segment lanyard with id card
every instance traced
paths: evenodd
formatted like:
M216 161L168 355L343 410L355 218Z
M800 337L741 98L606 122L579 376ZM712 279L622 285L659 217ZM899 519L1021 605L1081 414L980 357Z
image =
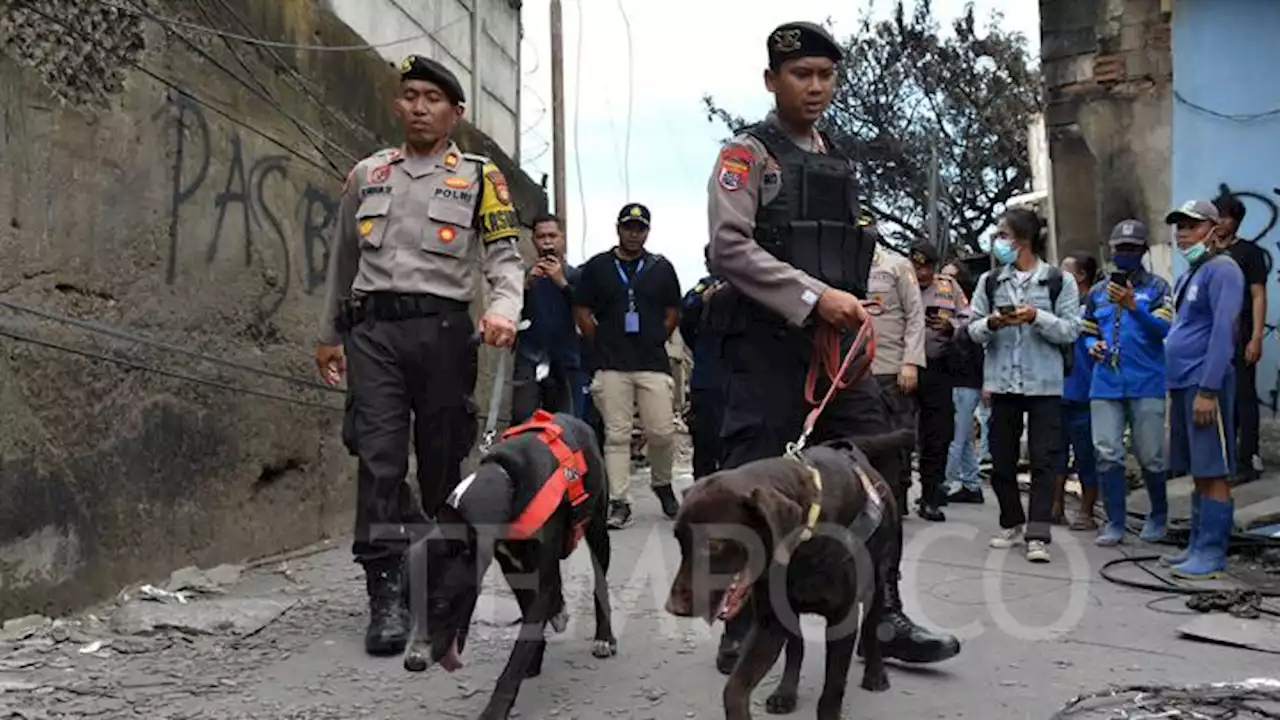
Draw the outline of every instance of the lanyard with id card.
M622 282L626 286L628 299L627 311L624 317L624 330L626 334L638 334L640 330L640 317L637 309L635 296L634 283L644 268L644 258L639 259L636 268L634 278L629 278L616 256L614 259L615 267Z

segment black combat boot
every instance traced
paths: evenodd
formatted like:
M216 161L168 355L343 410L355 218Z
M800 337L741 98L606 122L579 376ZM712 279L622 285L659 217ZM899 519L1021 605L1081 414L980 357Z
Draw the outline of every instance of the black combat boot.
M886 608L885 616L877 631L883 656L904 662L922 664L941 662L957 655L960 651L960 642L953 635L935 634L915 624L903 612L898 588L899 576L895 571L890 576L885 592ZM859 657L863 656L862 638L859 638L857 650Z
M400 563L372 563L366 566L366 585L369 598L370 620L365 635L365 646L368 653L375 656L385 656L398 654L404 651L410 627L410 619Z

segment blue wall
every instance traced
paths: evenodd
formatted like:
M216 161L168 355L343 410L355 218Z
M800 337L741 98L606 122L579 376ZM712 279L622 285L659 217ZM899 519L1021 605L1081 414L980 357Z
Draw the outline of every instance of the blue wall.
M1275 413L1280 395L1280 300L1280 230L1277 209L1280 204L1280 0L1176 0L1172 15L1173 81L1175 94L1172 113L1172 206L1190 198L1214 198L1224 186L1240 196L1248 211L1240 236L1257 241L1272 257L1273 270L1268 285L1267 335L1258 374L1258 390L1264 416ZM1185 271L1185 263L1175 252L1174 275Z

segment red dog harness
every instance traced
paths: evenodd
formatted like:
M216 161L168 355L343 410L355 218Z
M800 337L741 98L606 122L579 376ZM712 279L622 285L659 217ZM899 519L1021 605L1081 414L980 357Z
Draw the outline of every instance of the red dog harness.
M572 449L564 439L564 429L554 422L554 415L539 408L529 421L506 430L502 436L503 440L528 432L538 431L537 437L553 455L557 463L557 467L517 518L508 527L507 540L526 540L541 529L567 498L572 508L572 532L566 549L566 555L574 549L584 534L587 521L585 503L589 496L584 487L583 479L587 472L586 460L582 451Z

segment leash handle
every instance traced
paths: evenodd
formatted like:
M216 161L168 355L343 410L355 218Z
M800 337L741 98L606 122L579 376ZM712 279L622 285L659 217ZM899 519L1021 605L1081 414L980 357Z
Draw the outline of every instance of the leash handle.
M814 353L807 376L805 392L807 401L815 406L806 417L800 437L794 442L788 444L785 455L798 459L821 415L837 392L859 381L870 371L875 355L875 332L871 322L867 319L861 325L852 343L835 372L831 372L831 366L837 363L831 357L839 358L841 331L824 323L817 329L814 341ZM819 365L827 369L830 386L820 402L814 400ZM853 370L854 362L866 349L864 360Z

